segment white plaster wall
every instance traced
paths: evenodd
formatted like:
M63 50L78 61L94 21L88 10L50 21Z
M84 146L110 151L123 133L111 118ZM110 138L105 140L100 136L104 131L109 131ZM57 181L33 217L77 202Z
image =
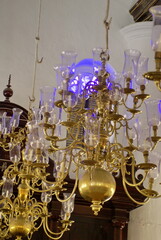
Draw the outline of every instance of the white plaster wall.
M55 85L55 73L52 67L60 62L60 54L62 50L68 50L75 49L78 53L78 60L91 56L91 51L93 47L105 47L105 31L103 23L106 7L106 0L88 0L84 1L80 0L42 0L42 8L40 34L39 55L44 57L43 63L38 66L36 84L36 98L38 103L39 90L40 86L47 85ZM7 83L8 75L12 73L12 86L14 91L14 95L11 101L19 103L28 109L28 96L31 95L32 89L35 49L35 38L37 30L39 4L39 0L0 0L0 86L0 98L3 99L2 95L2 91ZM122 70L122 65L121 60L123 56L124 41L120 34L119 29L133 21L128 12L130 3L124 0L118 0L116 1L111 1L111 6L110 15L113 18L111 26L109 43L111 58L110 63L117 69Z

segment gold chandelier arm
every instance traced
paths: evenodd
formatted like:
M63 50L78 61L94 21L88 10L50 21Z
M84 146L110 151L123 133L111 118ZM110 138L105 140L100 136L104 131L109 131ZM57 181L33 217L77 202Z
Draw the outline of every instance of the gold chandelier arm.
M133 119L135 115L134 113L131 113L131 117L130 118L126 118L126 121L129 121Z
M78 139L79 135L80 123L80 119L76 125L78 125L78 129L76 133L75 132L76 137L75 137L72 135L70 130L67 130L67 136L72 138L73 142L66 147L62 148L58 148L56 145L57 142L62 142L67 140L67 137L60 139L59 138L53 141L51 140L50 142L51 144L52 149L57 151L58 150L64 150L71 149L72 147L75 143L75 142L79 140L79 141L82 139ZM47 133L47 129L44 129L45 133L45 136L49 137ZM51 138L52 139L52 135Z
M161 80L157 80L159 81L155 81L155 83L159 91L161 91Z
M127 189L125 181L124 180L122 181L124 189L128 197L135 203L139 205L143 205L147 203L147 202L151 199L147 197L143 202L138 201L133 198L129 193ZM142 195L144 194L142 193L141 193Z
M59 196L59 194L56 190L55 195L58 201L62 203L68 201L74 194L76 190L78 184L78 180L79 168L77 168L76 173L76 177L74 186L72 192L68 198L64 199L60 199Z
M34 227L34 231L38 231L43 224L43 223L42 219L41 222L38 227Z
M140 104L136 106L135 104L135 109L139 109L142 105L144 101L145 100L141 100ZM135 98L135 97L134 96L134 98Z
M51 147L54 151L63 150L67 150L73 147L74 147L75 143L76 142L73 142L67 146L65 147L57 147L55 144L55 142L51 142ZM61 139L60 141L62 141Z
M0 230L0 236L2 239L7 237L7 236L9 232L9 228L6 229L5 227L5 230Z
M134 105L132 109L138 110L142 105L144 101L142 99L141 102L137 107L134 103ZM122 102L124 106L126 109L127 110L129 110L130 112L131 108L129 108L126 104L126 103L124 99L123 98ZM134 113L131 113L133 116L129 119L128 120L132 119L134 117Z
M140 186L144 181L146 177L148 172L146 171L145 170L145 174L143 178L140 182L137 183L135 177L135 173L134 164L132 164L132 173L131 171L132 180L133 184L128 182L125 176L125 169L123 172L124 167L123 169L121 164L122 180L125 191L128 196L130 196L131 200L132 200L136 203L132 197L130 195L127 189L126 184L131 187L135 187L136 189L139 193L147 198L148 198L147 201L145 199L145 203L149 200L151 199L149 198L155 198L151 196L150 197L145 193L141 190L140 190L138 186ZM138 201L138 204L145 204L140 202L141 203L139 203Z
M4 204L5 203L9 204L7 205L12 209L13 208L13 204L11 200L10 199L10 198L5 199L4 197L1 201L0 199L0 203ZM3 207L2 208L3 210Z
M77 124L74 126L77 126L77 130L75 134L74 132L75 136L75 138L73 135L70 130L68 133L70 138L71 136L72 140L77 141L78 141L78 139L80 132L80 125L82 120L80 119L79 119ZM76 129L75 127L74 130ZM82 139L83 139L83 138L82 137Z
M79 144L84 145L86 146L84 142L81 142L79 139L78 141L76 140L74 141L70 144L68 146L61 148L63 147L57 147L55 144L54 146L55 142L56 141L51 141L51 147L54 151L63 150L67 150L74 149L75 146L77 149L77 145L79 149L80 148L82 147L78 146ZM65 139L61 139L56 142L67 140L67 138L63 138Z
M126 110L130 110L130 109L126 104L126 100L122 99L122 102L124 106L126 109ZM134 117L134 114L133 115Z
M39 229L43 224L43 219L41 219L41 221L37 227L34 226L34 231L38 231Z
M24 141L26 137L25 130L26 132L26 128L22 128L21 130L20 128L18 132L14 131L14 130L13 128L11 133L8 133L3 135L3 139L0 143L0 147L2 147L5 151L9 151L16 145L20 143L22 143L23 139ZM7 139L8 138L11 140L7 141Z
M132 177L132 181L133 183L128 182L125 176L126 172L125 174L126 170L125 172L126 167L125 169L126 164L124 159L124 161L121 161L121 172L124 180L126 184L132 187L136 187L141 185L144 181L146 179L147 173L146 171L145 174L142 180L137 183L136 184L135 173L135 161L134 156L131 155L132 163L130 164L131 166L132 171L131 173Z
M129 132L128 134L128 129L130 129L128 125L128 120L124 121L126 122L125 126L126 134L127 139L130 146L134 148L134 150L139 150L137 149L139 148L132 144L131 140L130 142ZM130 120L130 119L129 118L129 120Z
M132 178L132 182L134 183L130 183L129 180L128 182L125 176L125 168L126 165L123 160L121 163L121 170L122 176L126 184L131 187L136 187L141 185L144 181L146 179L147 173L145 173L145 174L141 181L137 182L136 183L135 174L135 166L133 156L132 158L133 160L131 161L133 161L131 165L132 173L131 171Z
M15 164L12 164L8 166L5 170L3 174L3 176L7 177L11 171L12 171L15 166Z
M45 219L43 219L43 228L45 232L48 237L55 240L59 239L63 236L64 232L68 230L68 225L65 226L65 227L61 232L57 233L51 231L48 226L48 217L45 217ZM56 235L54 236L51 235Z
M55 182L58 184L53 187L46 189L41 190L36 188L31 187L29 183L27 182L26 184L29 188L31 191L36 192L42 193L51 191L55 191L58 185L59 187L61 183L62 182ZM51 183L53 185L56 183L54 182L48 182Z

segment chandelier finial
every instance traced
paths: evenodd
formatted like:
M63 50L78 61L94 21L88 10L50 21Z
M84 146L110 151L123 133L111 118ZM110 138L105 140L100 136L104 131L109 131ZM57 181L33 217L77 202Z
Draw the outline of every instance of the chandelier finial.
M4 89L3 94L4 95L6 99L3 101L8 102L10 102L9 98L12 97L13 93L13 90L11 88L11 74L9 75L8 84L6 86L8 87Z

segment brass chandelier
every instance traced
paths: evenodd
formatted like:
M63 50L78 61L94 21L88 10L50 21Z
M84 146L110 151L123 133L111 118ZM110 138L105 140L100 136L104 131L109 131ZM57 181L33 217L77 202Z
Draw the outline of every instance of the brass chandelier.
M115 73L111 74L106 66L109 59L108 46L108 33L110 22L108 20L109 0L105 22L107 38L106 49L97 48L93 50L93 74L87 81L84 74L76 72L76 53L70 51L62 52L62 65L55 68L59 84L57 88L45 87L41 89L40 108L30 108L27 122L24 128L19 128L19 122L22 112L19 108L13 108L13 116L8 116L6 111L0 117L0 147L9 152L10 164L4 171L0 184L2 188L2 198L0 202L0 238L4 239L14 235L19 240L26 235L30 240L33 233L43 226L46 235L52 239L59 239L69 228L73 222L69 219L74 208L74 202L75 192L78 187L82 197L91 203L91 208L96 216L104 203L113 197L116 187L115 177L121 174L123 187L129 198L137 204L144 204L151 198L157 198L161 196L153 187L159 172L159 155L155 149L161 138L158 134L158 128L160 124L160 99L147 99L151 96L145 93L145 87L147 79L155 82L159 90L161 90L160 78L161 60L161 6L156 6L151 8L154 23L152 37L152 47L155 52L156 68L155 72L147 72L147 59L140 57L141 53L135 49L125 50L125 62L122 74ZM48 227L48 219L50 215L48 211L48 206L54 196L62 205L58 231L54 232ZM71 172L75 174L75 183L71 193L66 193L67 178ZM144 198L143 202L139 202L130 195L127 187L134 187ZM148 124L146 125L140 121L139 117L144 101L146 106ZM54 162L53 180L49 179L47 169L50 165L51 158ZM142 160L138 161L136 152L142 153ZM83 175L79 176L79 170L83 171ZM121 139L126 139L123 144Z

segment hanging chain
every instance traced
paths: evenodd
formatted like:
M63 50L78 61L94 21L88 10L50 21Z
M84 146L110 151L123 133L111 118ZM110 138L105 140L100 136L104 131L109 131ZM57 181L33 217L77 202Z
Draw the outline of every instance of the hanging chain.
M37 64L38 64L42 63L43 59L43 56L39 61L39 57L38 55L39 51L39 47L40 33L40 28L41 12L42 4L42 0L40 0L39 4L39 8L38 23L37 34L35 38L36 42L35 51L35 56L34 67L33 80L32 95L33 96L29 97L30 102L29 105L29 109L31 109L31 106L32 104L35 100L35 90L36 78L37 68Z
M106 30L106 50L110 49L109 48L108 44L109 44L108 34L110 26L112 19L111 17L108 21L109 15L109 10L110 4L110 0L107 0L107 5L106 14L104 20L104 22Z

